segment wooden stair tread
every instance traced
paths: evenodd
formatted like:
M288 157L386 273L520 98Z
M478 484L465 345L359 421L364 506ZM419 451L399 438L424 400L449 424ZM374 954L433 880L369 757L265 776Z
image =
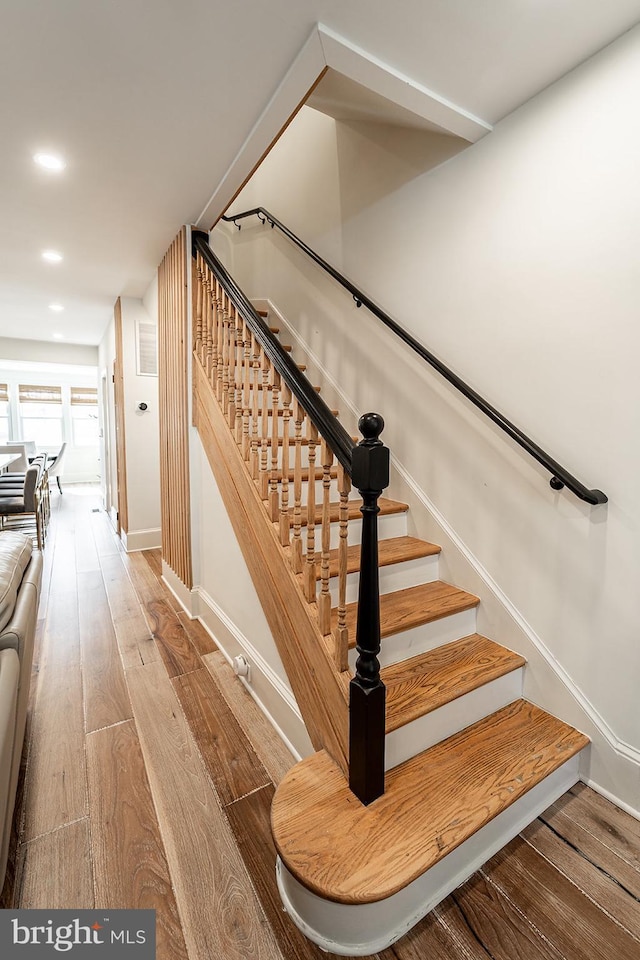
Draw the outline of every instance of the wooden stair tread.
M379 511L379 516L405 512L409 509L407 504L381 497L378 501ZM348 500L348 515L350 520L355 519L361 519L361 514L360 509L362 505L362 499ZM339 517L340 501L330 503L330 522L339 522ZM322 520L323 508L322 504L317 504L315 508L315 521L316 525L320 524ZM301 525L306 527L308 520L308 512L306 506L301 506ZM290 510L291 518L293 514L293 509L291 506Z
M395 894L434 865L588 744L588 737L524 700L520 699L386 773L386 793L365 808L351 792L341 771L324 750L293 766L279 785L272 803L272 829L278 853L291 873L306 887L325 899L350 904L375 902Z
M526 662L523 657L478 634L473 634L407 660L383 668L381 676L386 686L386 729L388 733L487 683L523 666Z
M403 536L379 541L379 567L439 554L441 550L440 546L410 536ZM353 573L360 570L360 544L355 544L347 548L347 573ZM339 550L330 550L329 559L330 566L329 577L337 577L339 570ZM321 572L319 566L316 575L317 580L321 579ZM319 553L316 558L318 564L321 558Z
M434 581L386 594L380 595L381 638L478 606L479 598L442 581ZM346 623L349 635L349 647L355 646L357 602L346 605ZM332 630L337 629L337 607L331 610Z

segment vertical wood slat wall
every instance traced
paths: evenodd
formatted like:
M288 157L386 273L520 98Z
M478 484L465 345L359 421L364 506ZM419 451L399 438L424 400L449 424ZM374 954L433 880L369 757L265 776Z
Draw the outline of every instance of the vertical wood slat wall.
M159 388L160 476L162 538L162 557L188 589L192 587L190 518L188 384L188 369L191 347L191 339L188 327L188 305L186 228L183 228L167 251L158 269L158 342Z
M118 531L128 532L128 507L125 432L124 378L123 369L123 338L121 301L118 297L114 306L115 344L115 357L113 374L114 378L114 400L115 414L116 448L117 492L118 506Z

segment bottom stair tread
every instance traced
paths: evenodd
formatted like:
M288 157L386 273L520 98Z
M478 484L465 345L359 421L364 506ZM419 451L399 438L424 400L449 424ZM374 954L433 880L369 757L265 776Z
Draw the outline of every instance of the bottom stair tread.
M416 879L587 745L589 738L525 700L520 699L388 772L385 794L365 808L351 792L342 772L324 751L303 760L286 775L275 794L272 809L272 826L277 850L290 872L306 887L325 899L346 903L374 902L389 897Z

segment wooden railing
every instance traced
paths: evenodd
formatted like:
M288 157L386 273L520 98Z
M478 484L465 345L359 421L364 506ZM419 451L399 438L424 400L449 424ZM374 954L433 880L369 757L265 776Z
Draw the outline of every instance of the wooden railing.
M378 499L389 482L389 452L379 438L384 422L378 414L367 414L358 423L364 438L357 445L287 353L209 247L207 234L194 232L194 349L278 535L281 546L309 604L315 604L320 634L332 654L336 670L344 673L348 668L348 633L346 619L348 527L355 514L350 499L352 484L362 495L362 534L356 646L358 653L354 677L350 680L349 774L351 788L363 803L369 803L384 791L385 692L377 657L380 647L377 538ZM335 622L332 628L330 580L337 561L338 584ZM332 550L332 530L337 524L337 544Z

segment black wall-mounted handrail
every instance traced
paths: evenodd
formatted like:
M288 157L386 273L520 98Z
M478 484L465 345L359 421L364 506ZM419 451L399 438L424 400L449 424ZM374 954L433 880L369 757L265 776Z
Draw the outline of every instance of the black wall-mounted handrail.
M193 230L192 235L192 249L200 254L218 279L233 303L242 311L258 341L277 370L301 404L344 468L351 476L352 451L356 444L288 354L282 348L279 342L243 292L238 286L211 249L207 232Z
M606 503L609 498L599 489L589 489L509 420L390 317L372 300L313 250L267 210L260 206L235 215L223 216L223 220L234 223L240 229L238 221L255 215L264 223L268 223L279 230L337 282L352 295L357 307L363 305L429 364L551 474L550 486L556 491L566 486L580 499L592 505Z

